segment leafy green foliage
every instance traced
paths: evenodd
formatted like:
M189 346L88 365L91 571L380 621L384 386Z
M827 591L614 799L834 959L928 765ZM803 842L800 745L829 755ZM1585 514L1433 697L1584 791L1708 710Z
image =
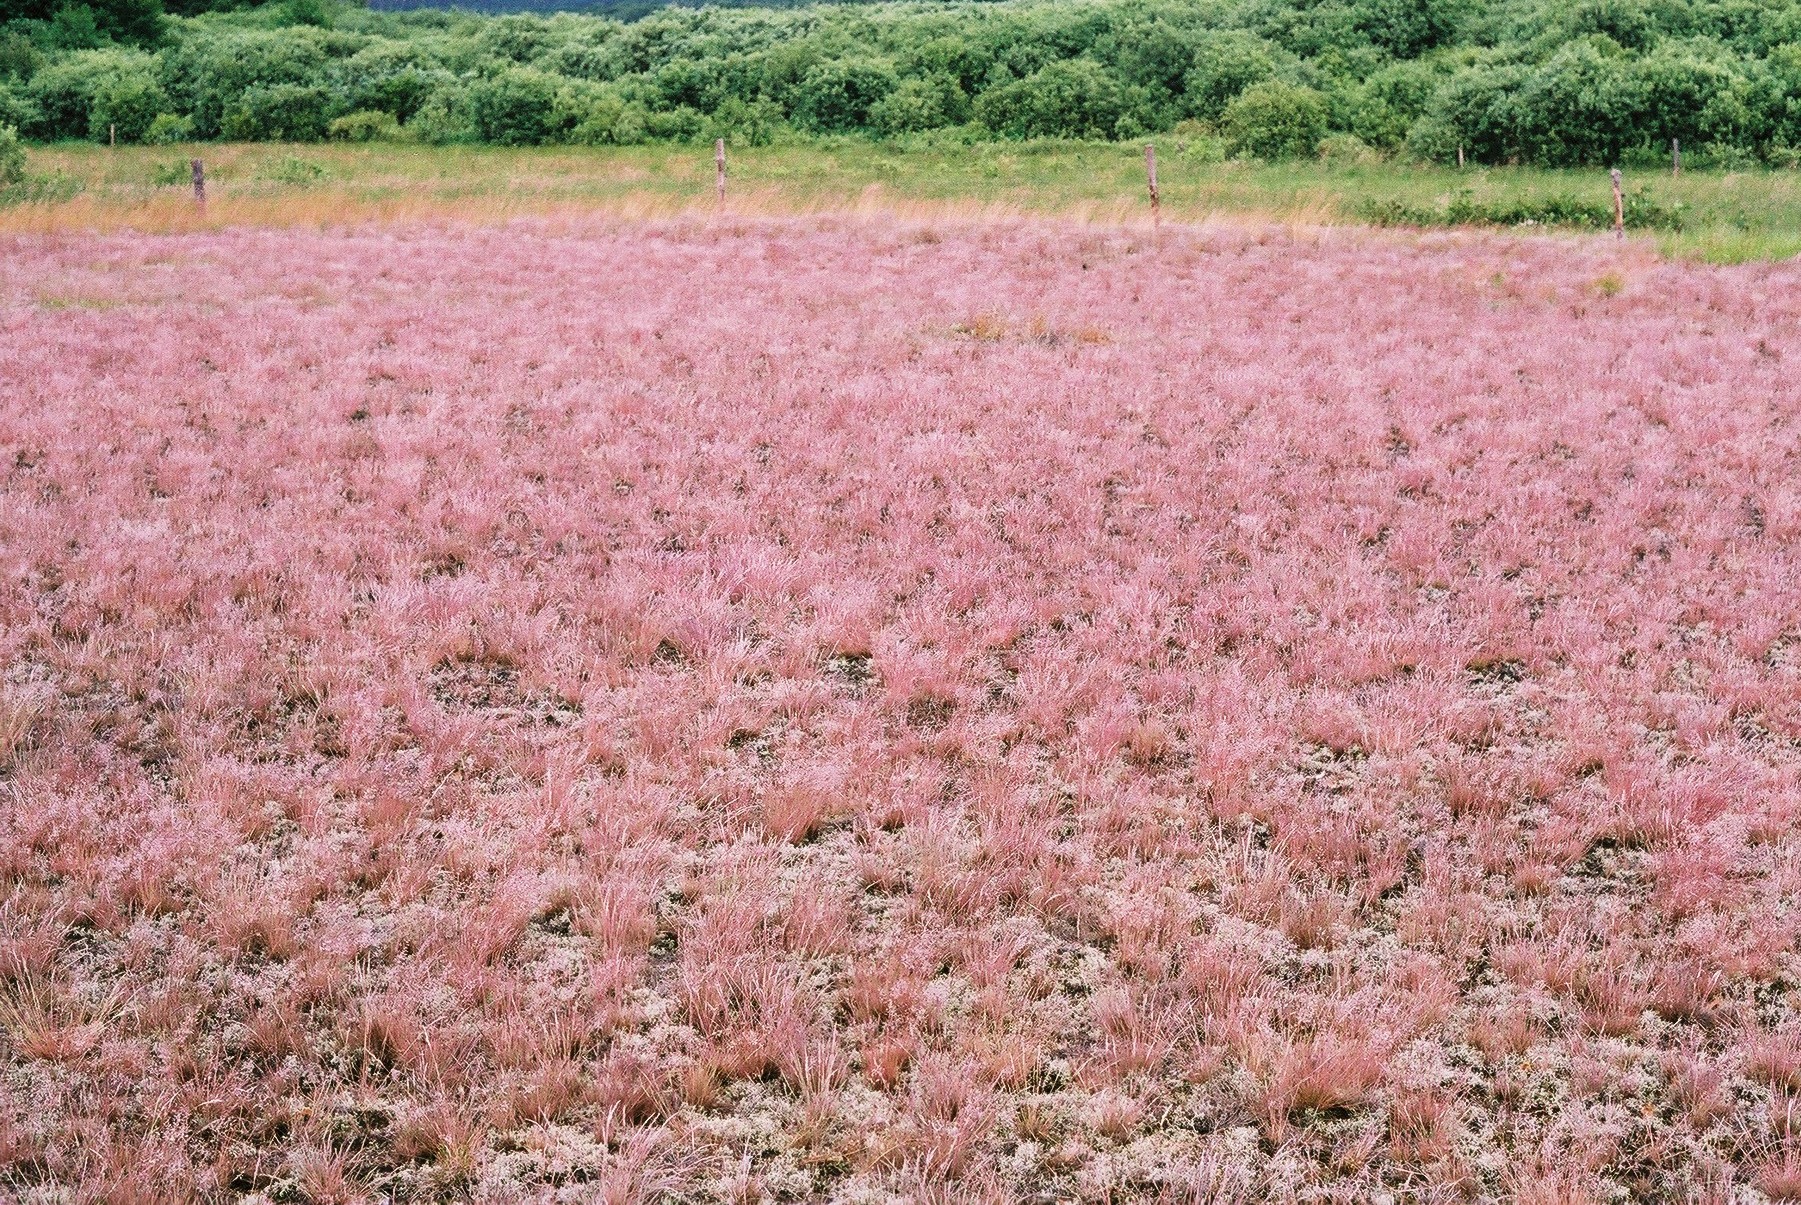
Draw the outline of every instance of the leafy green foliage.
M1209 35L1197 43L1190 66L1184 77L1184 93L1189 114L1202 119L1214 120L1220 117L1231 102L1249 86L1265 81L1276 74L1279 62L1276 50L1270 44L1242 31L1229 30Z
M1237 153L1273 160L1311 156L1327 133L1327 104L1318 92L1277 81L1268 81L1250 86L1227 106L1221 123L1231 147Z
M1023 138L1060 136L1084 138L1110 138L1123 112L1123 100L1119 84L1103 67L1089 59L1050 63L1027 77L986 91L976 101L976 115L987 128L1008 137Z
M1610 204L1558 194L1537 198L1515 198L1486 202L1476 201L1469 190L1464 190L1437 206L1414 206L1398 200L1387 200L1364 206L1362 216L1376 225L1441 226L1488 225L1498 226L1565 226L1601 230L1614 225L1614 214ZM1629 193L1624 197L1623 223L1630 228L1674 231L1683 229L1685 216L1681 205L1664 205L1645 193Z
M898 83L893 69L879 62L863 59L847 59L823 63L809 71L796 93L793 116L802 129L825 133L841 133L855 130L868 125L872 109L894 91Z
M726 138L740 144L851 136L967 142L985 139L1125 139L1184 126L1230 153L1263 158L1314 156L1329 135L1339 160L1400 153L1430 161L1562 165L1653 162L1678 137L1697 163L1788 163L1801 156L1801 0L1199 0L955 0L930 8L901 4L647 10L634 22L603 16L369 11L344 0L159 0L54 0L16 0L0 30L0 117L30 138L213 139L405 138L429 143L610 144Z
M12 187L21 183L25 177L26 151L19 138L16 128L10 125L0 124L0 188Z
M329 122L327 129L328 136L337 140L354 142L393 141L400 137L400 125L391 113L378 110L359 110L336 118Z
M323 138L329 122L330 94L321 86L289 83L250 86L225 109L220 126L221 136L236 141L282 140L307 141Z
M145 131L142 141L150 145L166 145L191 141L193 137L193 124L190 118L160 112L151 122Z
M121 136L129 140L141 134L166 100L155 73L153 58L133 49L80 50L59 58L33 76L24 91L32 111L23 132L35 138L106 138L109 123L121 123Z
M112 42L153 45L164 33L164 7L159 0L9 0L1 11L14 32L54 49L91 49Z
M467 90L468 110L477 136L481 141L502 145L536 145L548 141L555 131L554 112L558 85L556 77L527 68L514 68L488 79L479 81Z
M147 72L123 72L102 83L93 96L88 111L87 134L96 141L116 139L121 142L142 142L157 116L167 108L167 95L153 75Z

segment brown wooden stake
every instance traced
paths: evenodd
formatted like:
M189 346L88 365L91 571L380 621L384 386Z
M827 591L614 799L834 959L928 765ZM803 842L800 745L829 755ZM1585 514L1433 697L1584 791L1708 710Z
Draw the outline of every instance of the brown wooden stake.
M716 183L717 204L722 207L725 203L727 174L725 144L723 138L718 138L715 145Z
M1465 165L1465 152L1463 146L1459 145L1457 152L1457 159L1459 171L1463 169Z
M1681 169L1681 163L1679 139L1672 138L1672 176L1679 176Z
M1153 144L1145 144L1145 157L1149 197L1154 227L1160 227L1160 194L1157 177L1156 156Z
M1624 227L1622 179L1620 170L1616 168L1611 170L1610 175L1612 184L1614 204L1616 238L1621 240L1625 238Z
M206 202L205 183L205 174L202 160L196 158L191 160L191 167L192 179L195 201L198 206L204 208Z

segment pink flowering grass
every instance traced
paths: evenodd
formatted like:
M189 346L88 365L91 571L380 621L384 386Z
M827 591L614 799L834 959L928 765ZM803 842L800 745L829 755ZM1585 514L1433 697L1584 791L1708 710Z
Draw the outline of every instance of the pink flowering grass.
M1051 224L901 226L827 220L14 238L0 275L0 1194L25 1200L793 1200L1728 1199L1743 1186L1801 1194L1800 815L1801 811L1801 269L1694 269L1578 242L1112 231Z

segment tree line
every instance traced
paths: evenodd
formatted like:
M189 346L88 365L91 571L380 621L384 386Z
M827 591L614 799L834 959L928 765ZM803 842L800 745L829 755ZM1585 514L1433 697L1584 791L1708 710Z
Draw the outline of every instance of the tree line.
M1559 166L1661 159L1679 138L1691 163L1796 165L1801 145L1801 0L963 0L770 7L659 8L636 20L584 13L487 15L447 10L375 11L330 0L218 6L218 0L6 0L0 32L0 121L30 139L219 140L409 139L428 143L603 144L726 139L741 145L820 135L948 141L1042 138L1120 140L1178 128L1223 154L1278 158L1329 153Z

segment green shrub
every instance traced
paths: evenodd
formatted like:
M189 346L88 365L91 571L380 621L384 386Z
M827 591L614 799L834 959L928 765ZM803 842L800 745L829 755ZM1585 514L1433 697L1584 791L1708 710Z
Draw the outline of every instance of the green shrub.
M651 75L657 108L670 110L684 106L709 110L715 107L726 94L720 75L721 62L680 58L664 65Z
M897 88L898 81L894 71L884 64L868 60L839 60L822 64L809 71L800 84L794 103L794 119L803 129L827 133L847 132L868 125L872 110Z
M1501 162L1518 154L1519 142L1516 126L1514 96L1524 77L1524 69L1510 66L1469 70L1450 77L1435 93L1423 116L1408 133L1407 150L1416 159L1447 164L1457 161L1460 147L1472 162Z
M929 76L905 79L895 89L872 106L869 113L869 123L878 132L886 136L929 130L963 123L971 113L970 101L958 81L948 74L934 74Z
M1346 98L1347 111L1339 124L1371 146L1385 150L1395 150L1404 144L1410 130L1426 113L1438 88L1444 81L1447 71L1430 63L1402 62L1379 69L1351 91Z
M319 183L328 177L329 171L321 164L295 155L288 155L265 164L258 172L259 178L288 185L304 186Z
M590 106L587 113L569 129L566 140L572 144L592 146L618 144L622 120L625 115L625 105L614 96L608 104L597 103ZM641 138L641 127L636 133Z
M1187 107L1184 95L1188 76L1194 65L1198 35L1165 19L1132 19L1096 40L1091 54L1110 70L1131 95L1126 108L1134 113L1134 120L1147 128L1165 128L1181 116Z
M471 116L468 91L458 83L437 87L423 102L405 127L408 134L419 141L433 145L468 143L479 141L477 129Z
M1177 124L1171 132L1177 137L1176 154L1185 161L1197 164L1216 164L1224 162L1229 158L1229 149L1224 139L1220 137L1205 123L1190 119Z
M10 125L0 125L0 188L10 188L24 182L27 153L19 138L16 128Z
M1327 104L1319 92L1277 81L1269 81L1249 87L1226 107L1220 126L1234 154L1273 160L1312 156L1327 132Z
M271 137L277 135L256 133L260 129L286 129L295 116L280 113L285 106L300 110L310 121L315 105L293 93L268 93L246 104L246 95L253 89L271 90L283 86L324 91L328 60L320 40L332 36L310 28L295 29L210 31L181 41L162 52L160 78L173 106L171 111L194 118L196 137ZM235 111L234 132L225 132L227 110ZM322 133L327 114L319 110L315 137Z
M1766 97L1765 107L1767 136L1771 145L1779 147L1801 147L1801 28L1797 28L1797 42L1774 47L1765 59L1759 82ZM1796 14L1796 24L1801 27L1801 13Z
M612 127L611 140L615 145L638 145L648 141L647 113L641 106L625 105Z
M1766 124L1755 109L1762 108L1753 81L1735 65L1725 47L1706 38L1663 44L1633 67L1642 91L1639 138L1665 146L1674 137L1691 146L1716 141L1743 144L1764 131L1756 127Z
M1545 40L1552 45L1564 44L1599 35L1622 48L1647 48L1659 35L1661 25L1665 32L1673 32L1674 12L1658 13L1641 0L1574 0L1557 6L1544 31Z
M152 120L143 137L144 143L152 145L166 145L193 141L193 123L191 119L167 113L160 113Z
M293 25L306 25L329 28L334 24L334 15L333 6L326 0L286 0L285 4L287 23Z
M283 83L246 89L236 101L225 110L220 126L220 134L227 139L238 141L276 140L299 141L316 141L325 137L331 102L329 94L323 87Z
M1640 117L1646 101L1646 87L1629 60L1614 47L1598 39L1565 46L1523 78L1508 105L1514 140L1523 159L1550 167L1615 162L1622 151L1640 140Z
M552 43L552 30L545 18L535 13L520 13L498 17L484 22L477 32L474 41L481 51L494 58L521 65L530 63Z
M979 91L994 64L993 49L961 33L946 33L941 25L921 30L922 40L898 51L897 67L905 77L924 78L941 75L956 81L964 94L973 95Z
M644 139L650 141L688 143L702 141L709 125L706 116L692 107L684 106L668 112L652 111L645 112L643 117Z
M1210 34L1195 45L1192 64L1184 78L1184 103L1189 115L1208 121L1218 120L1231 102L1248 87L1269 79L1276 73L1277 61L1275 49L1261 39L1242 31L1228 30Z
M538 145L548 141L557 133L555 113L559 83L556 77L529 68L513 68L469 86L467 102L469 114L476 135L482 142L514 146Z
M88 136L96 141L107 141L114 135L121 142L144 142L155 119L168 106L168 97L156 80L146 72L118 75L100 86L93 98L89 113Z
M1350 7L1355 29L1368 43L1398 58L1412 58L1449 41L1473 5L1461 0L1352 0Z
M975 108L977 119L990 130L1010 138L1056 137L1111 138L1124 109L1121 88L1097 62L1082 59L1049 64L1026 78L987 91L978 97Z
M400 137L400 126L393 114L379 110L358 110L330 120L326 128L327 137L334 140L352 142L394 141Z
M157 164L152 171L152 183L159 187L175 187L191 184L191 162L185 158Z
M726 100L712 114L707 135L712 138L724 138L735 146L762 146L771 144L782 121L782 115L779 107L774 102L762 99L746 102L733 97Z
M333 65L334 86L349 111L382 111L403 123L410 120L436 88L454 82L452 74L429 59L420 48L391 43L379 43L362 49Z
M87 138L95 135L96 110L103 93L130 119L138 105L154 98L159 104L163 100L153 72L153 60L139 51L83 50L51 63L31 79L25 93L35 111L33 123L24 131L31 136L46 139ZM106 137L106 122L117 118L101 118L97 136ZM141 119L145 128L157 109L153 106Z
M1320 159L1335 166L1369 166L1381 163L1383 158L1382 154L1354 134L1342 134L1327 135L1318 145L1317 152Z
M1737 170L1749 170L1759 167L1763 162L1755 151L1750 148L1723 141L1706 142L1685 153L1685 159L1692 167L1704 169Z
M17 130L29 130L36 124L40 116L36 104L11 86L0 82L0 125L12 126Z
M9 79L21 80L28 79L40 69L45 59L45 52L18 26L0 25L0 80Z

